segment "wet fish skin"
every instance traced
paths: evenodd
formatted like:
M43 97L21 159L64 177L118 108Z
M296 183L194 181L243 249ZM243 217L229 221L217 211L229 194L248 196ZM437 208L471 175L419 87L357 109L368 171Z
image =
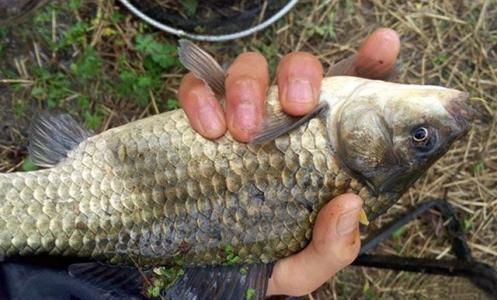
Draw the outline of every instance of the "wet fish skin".
M342 101L348 100L357 88L367 83L372 88L378 83L356 78L334 77L323 82L322 101L328 101L331 108L325 116L312 119L306 124L264 145L238 144L229 134L215 141L206 140L192 130L182 110L165 113L127 124L88 138L68 154L67 158L52 168L24 173L0 174L0 255L30 254L71 255L105 260L115 263L147 265L170 265L180 260L189 265L217 264L226 262L226 246L231 246L241 262L269 262L296 252L305 247L311 236L312 226L319 209L332 198L345 192L355 192L364 199L366 213L372 219L392 205L411 182L393 192L376 193L362 178L346 167L337 155L342 144L355 148L358 141L341 140L338 144L334 132ZM272 88L268 97L269 112L279 110L276 88ZM455 138L444 141L444 150Z
M41 253L95 257L121 262L129 256L146 264L168 264L178 254L188 254L185 260L200 263L222 263L227 259L224 250L227 244L233 245L238 256L245 260L270 260L297 251L303 247L310 236L313 218L323 202L347 191L360 191L361 186L338 167L331 157L324 124L318 119L284 137L262 147L236 143L228 136L216 141L207 141L192 131L181 110L138 121L103 133L88 139L60 165L50 169L25 173L0 174L1 192L7 198L0 205L0 248L6 255ZM254 173L254 179L246 175Z

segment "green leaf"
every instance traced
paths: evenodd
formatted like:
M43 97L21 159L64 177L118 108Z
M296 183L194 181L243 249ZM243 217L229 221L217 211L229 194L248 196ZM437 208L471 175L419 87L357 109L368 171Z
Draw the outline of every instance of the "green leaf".
M100 127L103 117L97 113L92 114L91 112L85 111L84 114L84 118L86 127L87 127L94 130Z
M79 10L77 9L81 8L81 0L70 0L68 5L70 9L75 10Z
M159 297L161 289L159 286L152 286L148 288L147 292L149 297Z
M77 23L67 29L62 37L58 42L56 46L57 50L65 48L81 42L84 41L86 32L89 30L89 26L87 23L83 22L77 22Z
M181 0L181 3L184 9L187 16L194 16L197 11L198 5L198 1L196 0Z
M155 40L151 34L138 34L135 39L136 45L136 49L147 57L161 68L164 70L166 70L173 66L178 65L177 52L176 54L177 49L176 45L161 43Z
M83 54L76 62L71 64L70 68L74 75L78 78L85 80L95 79L100 72L102 64L102 61L100 57L93 48L86 48Z
M167 105L166 103L167 109L168 110L172 110L180 108L179 102L178 100L173 98L169 98L168 100L167 98Z
M22 170L25 171L33 171L38 169L38 168L33 162L30 157L26 157L23 162L22 165Z
M247 290L246 288L245 295L245 299L247 300L251 300L255 299L256 294L256 290L253 288L248 288Z

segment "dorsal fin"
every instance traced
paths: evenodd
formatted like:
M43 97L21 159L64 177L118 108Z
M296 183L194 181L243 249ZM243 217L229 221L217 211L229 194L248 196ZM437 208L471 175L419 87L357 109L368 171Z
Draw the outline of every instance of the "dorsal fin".
M52 167L67 157L67 153L76 147L80 143L92 134L83 128L68 114L64 113L45 112L41 112L34 115L29 131L29 144L28 149L31 159L35 165L43 167Z

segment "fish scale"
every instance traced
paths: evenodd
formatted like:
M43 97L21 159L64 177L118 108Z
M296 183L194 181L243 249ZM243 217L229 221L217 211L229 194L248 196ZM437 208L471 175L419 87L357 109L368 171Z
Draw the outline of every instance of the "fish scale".
M225 247L230 246L242 262L269 262L302 249L309 242L313 223L318 211L329 199L348 191L360 193L368 204L372 196L362 184L352 178L337 165L330 149L324 121L318 118L284 136L262 146L237 143L228 135L215 141L206 140L192 130L183 112L179 110L161 114L112 129L89 138L68 154L68 158L51 169L0 175L0 255L36 254L66 255L97 258L114 263L137 263L141 265L165 265L174 263L179 258L188 265L226 263Z

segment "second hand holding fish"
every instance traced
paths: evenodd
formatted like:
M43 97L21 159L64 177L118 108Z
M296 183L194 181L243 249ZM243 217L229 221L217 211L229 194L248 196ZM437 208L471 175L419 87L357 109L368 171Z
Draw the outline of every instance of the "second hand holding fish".
M214 139L224 135L227 129L234 138L242 142L248 142L262 125L266 96L270 80L266 60L260 53L248 52L240 55L229 68L225 82L226 92L226 106L224 111L210 89L190 72L183 78L178 94L179 99L193 128L206 138ZM315 224L311 243L299 253L281 260L276 263L268 283L267 296L281 294L297 296L309 293L316 289L339 271L350 264L356 257L360 248L359 223L362 202L360 198L353 194L344 194L334 199L321 209ZM302 116L308 114L317 106L323 73L323 68L317 57L305 52L293 52L282 58L277 70L277 79L280 103L285 112L294 116ZM391 75L399 52L400 42L397 33L391 29L381 28L372 33L363 43L357 53L331 67L331 75L347 75L375 79L385 79Z

